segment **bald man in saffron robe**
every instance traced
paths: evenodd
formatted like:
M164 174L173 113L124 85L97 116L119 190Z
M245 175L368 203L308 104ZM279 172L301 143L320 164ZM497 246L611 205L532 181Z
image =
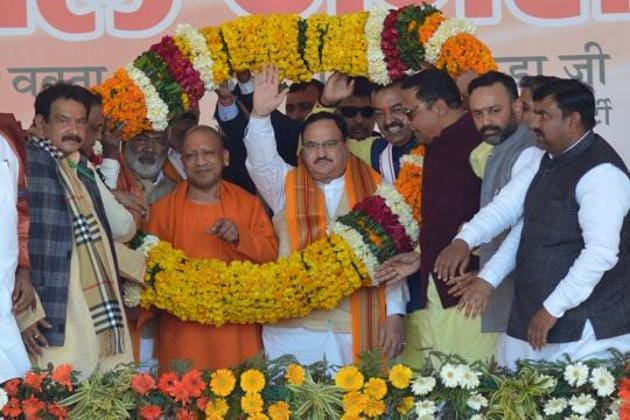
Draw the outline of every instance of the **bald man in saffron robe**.
M197 126L190 129L186 135L182 149L182 160L187 176L187 181L181 182L172 193L164 197L152 206L147 230L161 239L169 242L192 258L213 258L225 261L244 260L260 263L276 260L278 245L272 225L259 199L234 184L221 179L223 170L229 163L229 153L223 146L222 137L213 129L206 126ZM258 353L262 348L259 325L242 325L228 324L218 327L183 321L168 313L161 312L157 348L160 370L167 370L174 359L190 359L196 369L215 369L233 366Z

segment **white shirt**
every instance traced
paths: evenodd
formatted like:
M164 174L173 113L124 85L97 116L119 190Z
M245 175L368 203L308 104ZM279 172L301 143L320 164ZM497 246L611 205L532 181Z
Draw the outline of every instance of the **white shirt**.
M247 150L246 167L259 192L275 214L285 209L286 198L285 180L288 173L293 167L284 161L277 152L275 137L270 118L259 118L251 117L245 135L244 142ZM387 315L400 314L406 314L406 304L409 299L409 293L405 282L399 282L392 286L386 284ZM345 189L345 176L342 176L327 183L316 182L324 196L328 217L334 215Z
M0 383L15 377L22 377L30 367L29 359L23 344L21 335L12 311L12 295L14 287L19 250L17 201L18 189L17 185L19 169L19 161L5 137L0 132L0 221L0 280Z
M168 160L176 170L183 180L187 179L187 175L185 171L184 166L181 159L182 155L178 152L172 148L169 148L167 156Z
M587 299L606 271L614 267L618 260L620 233L623 221L630 208L630 180L626 174L612 164L606 163L597 166L585 173L576 185L575 196L579 207L578 218L584 241L584 247L570 268L567 274L543 303L546 310L555 317L560 318L566 311L576 307ZM457 237L464 240L473 248L519 221L506 238L497 252L478 275L496 287L516 267L516 252L518 248L523 224L521 218L526 193L544 154L540 153L537 161L531 160L530 164L520 170L493 201L485 207L466 225Z

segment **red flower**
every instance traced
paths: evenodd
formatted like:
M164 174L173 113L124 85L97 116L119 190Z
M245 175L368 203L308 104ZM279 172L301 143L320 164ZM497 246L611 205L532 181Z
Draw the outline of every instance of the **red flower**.
M158 389L163 393L171 393L174 383L178 381L178 378L176 374L171 372L167 372L162 375L158 381Z
M156 405L147 405L140 407L139 412L141 419L146 420L155 420L159 419L162 414L161 406Z
M23 401L23 411L25 416L27 420L31 420L40 419L41 417L40 415L42 411L46 409L46 404L38 399L33 395L27 399Z
M201 396L202 391L206 388L206 384L202 377L202 373L198 370L195 369L188 372L183 376L182 381L185 386L193 397L197 397Z
M131 385L132 389L137 393L142 396L148 394L152 390L156 388L156 384L155 381L151 375L144 373L137 374L132 378Z
M66 387L70 391L74 390L73 389L72 379L71 376L73 368L70 364L61 364L55 368L52 374L52 380L57 383Z
M20 401L16 398L11 398L2 410L2 415L6 417L11 418L17 417L22 414L22 410L20 406Z
M630 378L625 378L623 379L622 379L619 385L619 392L618 394L621 399L625 400L630 403Z
M179 409L176 413L176 420L197 420L196 415L192 412L188 410L184 409Z
M46 377L46 373L37 374L33 372L27 372L24 378L24 384L28 386L37 392L42 392L42 383L45 377Z
M51 415L55 416L58 420L62 420L67 418L68 413L66 408L65 407L61 407L53 403L52 403L48 405L48 411Z
M5 383L3 387L8 396L16 396L19 389L20 383L21 385L22 380L18 378L14 378L16 379L12 379Z
M191 390L186 386L184 382L177 380L179 381L175 381L169 392L170 395L174 397L175 401L180 402L184 405L186 405L190 402L191 394Z
M206 409L209 401L208 397L202 397L197 399L196 404L197 407L200 411L205 412Z

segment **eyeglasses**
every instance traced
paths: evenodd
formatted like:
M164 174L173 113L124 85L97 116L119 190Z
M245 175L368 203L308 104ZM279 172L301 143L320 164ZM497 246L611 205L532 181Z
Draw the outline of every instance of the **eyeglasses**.
M419 105L418 105L412 109L404 109L404 111L403 111L408 120L409 121L413 121L413 120L415 117L419 108Z
M327 151L335 149L343 140L328 140L321 143L313 142L309 141L304 143L303 146L306 151L311 152L318 150L321 146L322 148Z
M367 119L373 117L375 109L371 107L363 107L345 106L339 108L340 113L346 118L354 118L360 113L362 117Z
M386 113L388 113L392 116L400 117L402 118L406 117L406 112L405 108L400 105L396 105L389 108L379 109L375 109L374 115L377 120L381 120L385 118Z

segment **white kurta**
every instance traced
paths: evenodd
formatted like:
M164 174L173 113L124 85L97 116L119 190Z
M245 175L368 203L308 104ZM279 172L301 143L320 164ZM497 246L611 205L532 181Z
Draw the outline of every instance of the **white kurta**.
M584 247L566 275L544 302L543 306L553 317L560 318L566 311L578 306L588 298L604 274L616 265L618 258L621 226L630 206L630 181L625 173L611 164L605 163L595 167L583 175L576 186L575 197L579 206L578 219L584 240ZM457 237L467 242L471 248L488 241L497 234L512 225L516 224L493 257L480 271L479 276L495 287L516 267L516 255L520 241L524 200L532 179L538 170L543 153L529 153L530 161L504 188L497 197L465 225ZM539 351L534 351L526 341L504 335L500 338L497 356L501 364L514 368L516 360L524 358L543 360L556 360L566 353L573 359L582 359L607 356L606 348L614 347L623 352L630 350L630 334L597 341L591 324L587 321L579 341L557 344L548 344Z
M0 222L0 275L0 383L15 377L22 377L30 368L30 363L16 321L12 312L12 294L14 288L19 249L18 244L17 186L19 162L7 140L0 133Z
M301 364L309 364L325 359L330 365L345 365L353 362L352 343L352 334L335 332L330 328L326 331L317 331L304 328L291 328L268 326L263 326L262 333L263 347L270 358L276 358L286 354L293 354ZM244 141L247 149L246 167L259 192L273 211L277 213L283 210L286 202L285 179L292 167L282 160L276 151L274 132L269 118L261 119L251 117ZM406 304L409 299L409 293L405 282L399 282L392 286L386 284L386 310L387 316L406 313ZM326 184L317 183L324 196L328 217L334 215L345 190L345 177L343 176Z

